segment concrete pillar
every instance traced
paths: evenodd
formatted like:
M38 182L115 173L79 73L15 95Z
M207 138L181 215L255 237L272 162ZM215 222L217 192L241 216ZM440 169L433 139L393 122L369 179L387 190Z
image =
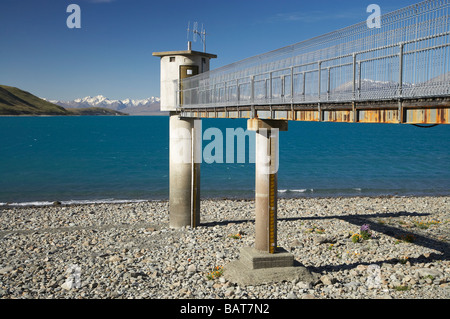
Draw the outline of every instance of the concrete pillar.
M255 222L256 226L255 247L245 247L241 249L240 259L230 263L224 267L224 278L241 286L267 284L283 281L300 281L311 283L317 281L317 277L309 272L307 268L294 264L294 256L282 248L277 247L277 175L279 163L278 145L279 139L279 131L287 131L289 122L280 120L261 120L257 118L248 120L248 129L256 132L256 170L256 190L255 207L256 213Z
M272 254L276 252L277 244L277 175L279 163L279 131L287 131L287 121L251 119L248 122L248 129L256 131L255 186L255 226L256 230L255 239L255 247L258 251L267 252Z
M257 132L256 135L255 190L255 206L256 214L255 225L256 229L255 240L255 249L272 253L275 253L277 242L277 229L276 225L277 213L277 176L276 163L278 160L277 147L278 149L278 134L277 129L264 129Z
M197 227L200 223L200 174L201 152L201 120L190 118L182 118L178 115L174 113L170 115L170 140L169 145L170 169L169 214L170 228L180 228L185 226L192 227Z

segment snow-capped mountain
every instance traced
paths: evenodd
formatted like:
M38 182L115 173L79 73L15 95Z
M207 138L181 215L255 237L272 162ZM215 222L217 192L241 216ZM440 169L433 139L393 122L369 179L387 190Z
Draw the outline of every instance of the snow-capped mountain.
M111 109L133 115L165 115L165 113L160 111L160 98L156 97L151 97L146 99L136 100L131 99L117 100L112 100L102 95L98 95L93 97L90 96L69 101L50 100L43 98L45 100L54 104L59 105L65 108L76 108L99 107Z

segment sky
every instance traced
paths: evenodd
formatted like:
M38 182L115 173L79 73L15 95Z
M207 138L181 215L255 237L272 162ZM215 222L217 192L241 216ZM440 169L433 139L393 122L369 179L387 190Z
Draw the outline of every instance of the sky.
M40 97L58 100L71 100L88 96L103 95L111 99L143 99L160 95L160 62L158 57L151 56L153 52L187 49L187 28L197 22L206 28L206 52L219 55L210 63L212 69L337 30L366 20L370 14L366 10L371 3L379 5L383 14L414 4L419 1L395 0L347 0L343 1L329 0L222 0L167 0L163 1L145 0L0 0L0 84L17 87ZM80 28L69 28L66 21L73 11L67 12L69 4L77 4L80 9ZM202 43L198 38L191 49L203 51Z

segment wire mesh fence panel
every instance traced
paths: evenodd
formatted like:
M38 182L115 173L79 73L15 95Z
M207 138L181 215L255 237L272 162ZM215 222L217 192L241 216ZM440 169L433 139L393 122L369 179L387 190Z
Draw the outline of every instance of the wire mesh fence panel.
M450 79L450 39L449 12L450 0L428 0L381 16L381 28L369 28L367 21L302 42L227 65L183 80L182 87L178 86L179 90L179 106L185 108L227 106L317 103L324 102L395 99L402 98L414 98L449 95Z

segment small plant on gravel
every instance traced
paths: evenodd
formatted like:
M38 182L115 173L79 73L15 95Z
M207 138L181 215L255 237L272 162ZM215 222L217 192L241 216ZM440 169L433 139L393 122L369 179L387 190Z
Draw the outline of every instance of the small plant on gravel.
M223 266L216 266L212 271L207 274L207 279L212 280L219 278L223 275Z
M400 285L401 286L396 286L393 288L397 291L405 291L409 290L409 287L408 286Z
M419 228L422 229L427 229L431 226L429 225L436 225L440 223L440 221L433 220L428 222L418 221L414 221L414 226Z
M434 280L435 279L434 276L430 275L428 275L424 277L425 279L430 278L428 279Z
M362 238L360 234L356 233L354 234L353 234L351 238L353 243L357 243L362 241Z
M312 228L307 229L306 232L310 233L323 234L325 233L325 229L317 227L318 226L312 226Z
M406 234L404 235L396 236L397 240L395 243L396 244L403 242L412 243L415 241L416 237L412 234Z
M363 224L360 229L360 233L356 233L352 235L351 239L353 243L356 243L364 241L372 238L372 234L370 230L370 225L368 224Z
M420 229L428 229L429 227L428 223L421 222L415 221L414 223L415 227L418 227Z
M363 240L367 240L372 238L372 234L370 229L370 225L369 224L365 224L361 226L360 231L361 236Z
M230 238L235 239L241 239L242 237L243 236L239 233L235 234L231 234L227 236Z

